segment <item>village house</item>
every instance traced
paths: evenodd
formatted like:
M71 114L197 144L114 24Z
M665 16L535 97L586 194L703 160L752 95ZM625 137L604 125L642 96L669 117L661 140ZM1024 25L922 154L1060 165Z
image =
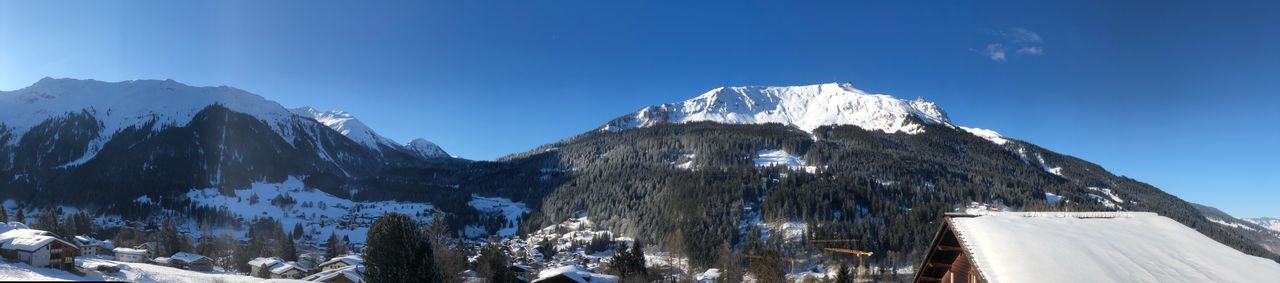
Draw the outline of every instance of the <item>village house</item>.
M593 273L579 266L573 265L568 265L540 271L538 277L531 282L536 283L611 283L619 281L619 277L612 275Z
M118 247L111 250L113 251L115 260L125 262L132 262L137 263L146 262L150 259L149 251L144 249L126 248L122 247Z
M271 278L271 270L275 267L284 263L284 261L277 257L260 257L249 261L248 263L251 269L250 275L261 278Z
M976 212L976 214L947 214L914 278L914 282L968 283L973 282L1274 282L1280 277L1280 265L1271 260L1245 254L1210 238L1174 220L1153 213L1137 212Z
M336 257L322 263L318 266L320 270L324 271L326 270L330 270L352 266L358 266L363 265L363 260L360 256L356 255L347 255L343 256Z
M113 254L114 244L110 241L103 241L95 239L86 235L75 236L76 242L80 249L80 256L90 257L103 256L112 256Z
M295 262L286 262L273 267L270 271L272 279L298 279L307 275L309 271Z
M339 283L363 283L364 265L355 265L325 270L303 278L300 280L316 282Z
M168 258L171 260L170 265L175 267L195 271L213 271L213 262L210 258L197 254L185 252L178 252Z
M79 248L73 243L62 240L52 233L41 230L29 229L23 223L11 222L0 226L0 230L4 230L0 235L0 254L5 260L22 262L34 267L45 267L66 270L76 270L75 258L79 253Z

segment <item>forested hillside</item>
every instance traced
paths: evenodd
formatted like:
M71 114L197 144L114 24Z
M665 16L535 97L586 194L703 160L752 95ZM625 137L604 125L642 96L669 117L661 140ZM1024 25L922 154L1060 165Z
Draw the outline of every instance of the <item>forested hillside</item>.
M889 134L848 126L818 128L816 136L783 125L729 125L710 123L667 124L618 132L592 132L503 159L512 166L523 168L524 176L540 175L529 184L480 182L473 185L479 191L494 189L532 204L536 210L523 224L526 229L546 226L582 212L604 226L689 257L696 266L720 266L720 252L731 245L746 254L759 254L771 249L796 258L819 252L799 239L856 239L855 248L877 252L872 261L887 268L913 265L925 249L943 213L961 209L973 202L1011 210L1118 210L1151 211L1168 216L1247 253L1275 259L1279 258L1239 234L1207 221L1192 205L1142 182L1114 175L1094 164L1019 141L997 144L956 128L929 124L923 134ZM813 173L780 166L761 167L752 161L761 150L779 149L802 158ZM807 228L801 238L788 240L780 233L769 233L766 223L790 223ZM510 194L512 187L525 187L520 196Z

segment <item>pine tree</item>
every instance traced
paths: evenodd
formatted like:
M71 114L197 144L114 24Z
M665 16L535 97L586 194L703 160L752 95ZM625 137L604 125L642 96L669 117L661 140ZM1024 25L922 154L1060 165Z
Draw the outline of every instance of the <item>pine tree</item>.
M14 221L21 223L26 223L26 219L24 209L20 206L17 210L16 215Z
M301 239L304 234L304 229L301 223L302 222L298 222L293 229L293 233L292 234L294 239L296 240Z
M9 222L9 218L8 214L7 209L3 208L3 206L0 206L0 223L7 223Z
M517 282L515 273L509 268L510 260L499 244L489 243L481 248L481 252L477 260L477 274L482 278L486 278L493 283L502 283Z
M620 277L624 280L646 279L648 275L648 271L645 265L645 259L643 251L643 244L638 240L632 243L631 248L620 247L610 259L608 270L609 273Z
M159 251L157 255L168 256L181 251L183 245L178 230L176 221L169 218L164 218L161 229L156 234L153 240L157 242Z
M437 269L433 259L433 252L429 241L423 234L419 225L407 215L398 213L388 213L377 220L368 232L364 257L366 266L366 279L370 282L443 282L443 277Z
M345 246L341 244L339 239L335 233L331 233L324 245L326 249L325 254L325 259L332 259L345 254Z
M294 243L289 235L284 233L283 224L279 222L274 223L275 233L275 237L274 241L276 245L277 256L287 261L297 261L298 257Z
M836 274L836 277L834 283L852 283L852 277L846 263L842 263Z
M49 208L43 208L38 213L36 225L31 226L35 229L48 231L61 236L66 236L58 222L58 216L56 210Z

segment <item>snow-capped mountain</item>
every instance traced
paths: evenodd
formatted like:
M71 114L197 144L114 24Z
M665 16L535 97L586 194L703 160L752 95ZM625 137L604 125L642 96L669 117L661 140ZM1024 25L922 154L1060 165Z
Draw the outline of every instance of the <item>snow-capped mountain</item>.
M1259 218L1242 218L1242 220L1248 221L1259 225L1268 229L1280 232L1280 219L1274 218L1264 217Z
M952 126L944 111L935 104L922 99L904 100L881 94L870 94L855 88L850 83L828 83L813 85L780 87L764 86L732 87L719 87L687 101L646 107L634 113L617 118L601 127L601 131L616 131L665 123L681 123L707 121L728 124L754 124L777 123L807 131L828 125L853 125L867 130L911 134L923 132L922 123Z
M326 178L328 185L335 188L346 181L372 176L387 168L413 166L432 158L449 157L428 142L420 142L412 149L381 136L346 112L322 112L307 108L292 111L271 100L231 87L193 87L170 80L141 80L118 82L46 78L31 86L13 91L0 91L0 187L21 190L32 189L86 196L77 200L89 202L99 194L110 195L102 199L135 198L143 194L157 196L190 188L242 188L254 182L284 180L290 177ZM84 188L113 188L107 191Z
M186 124L199 112L210 105L217 104L237 112L248 114L264 122L291 143L296 132L290 125L297 122L294 115L279 104L243 90L225 86L213 87L192 87L170 80L137 80L112 83L90 80L44 78L31 86L11 92L0 91L0 121L12 136L5 144L16 145L27 131L49 120L75 114L83 114L94 117L96 127L91 127L90 140L82 155L61 166L80 164L92 158L113 135L127 128L149 125L153 131Z
M381 151L380 145L394 146L398 144L390 139L382 136L373 131L372 129L348 112L335 110L331 111L320 111L312 107L301 107L290 110L294 113L301 116L311 118L337 131L343 135L351 139L376 151Z
M403 146L409 151L422 158L434 158L449 157L448 153L436 144L422 138L418 138L411 141Z
M381 136L353 115L345 111L334 110L330 111L320 111L310 106L291 109L294 114L312 119L329 127L352 140L380 153L389 148L393 150L404 150L419 158L426 159L449 157L447 153L437 145L427 140L421 138L415 139L406 144L402 145L389 138Z

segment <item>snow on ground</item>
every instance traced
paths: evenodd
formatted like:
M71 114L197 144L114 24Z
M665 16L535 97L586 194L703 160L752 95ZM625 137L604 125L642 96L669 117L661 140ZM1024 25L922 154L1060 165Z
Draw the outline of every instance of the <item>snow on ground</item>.
M998 145L1003 145L1009 141L1001 135L995 131L987 129L977 128L973 128L965 127L961 126L960 128L974 135L988 140Z
M1051 193L1046 192L1045 194L1046 200L1048 203L1055 203L1059 202L1063 200L1062 196Z
M1042 156L1038 153L1035 154L1043 169L1043 170L1047 172L1052 174L1061 176L1062 175L1061 170L1063 169L1059 166L1060 167L1052 167L1046 163L1046 162Z
M1253 228L1241 223L1237 223L1215 218L1209 217L1205 218L1211 222L1230 227L1244 229L1252 231L1256 231L1258 229Z
M766 149L757 152L757 156L753 161L757 167L765 167L784 166L792 170L802 171L810 173L815 172L817 168L814 166L807 166L806 163L802 157L793 155L783 150L772 150Z
M1086 189L1093 191L1097 191L1102 193L1105 195L1111 200L1117 203L1124 203L1126 202L1122 199L1110 189L1108 188L1089 187Z
M1239 252L1171 219L1151 213L1079 213L1051 212L1047 213L986 213L982 216L950 219L984 277L993 282L1273 282L1280 277L1280 263Z
M0 262L0 281L117 281L140 282L256 282L302 282L297 280L264 279L240 275L212 272L199 272L142 263L128 263L96 258L77 258L77 265L90 271L86 276L81 276L60 270L47 268L35 268L23 263ZM105 274L95 271L96 267L102 265L120 267L120 272Z
M1087 190L1098 192L1104 195L1089 193L1088 197L1100 203L1109 208L1118 210L1124 208L1118 204L1126 202L1122 199L1110 189L1106 188L1088 187Z
M672 166L676 168L681 169L692 170L694 165L694 159L696 156L696 154L684 154L680 161L672 162Z
M497 197L483 197L472 194L472 200L468 202L468 205L474 208L478 211L486 213L495 213L503 215L509 223L497 232L498 236L505 237L514 236L522 216L530 211L522 202L515 202L505 198ZM470 226L467 230L472 230Z
M285 229L290 229L297 223L302 223L306 232L315 241L323 240L331 233L349 237L353 244L363 244L369 227L379 217L389 212L397 212L406 214L412 217L417 216L419 221L427 221L435 209L430 204L389 201L369 202L356 202L334 196L319 190L305 188L300 179L296 177L291 177L281 183L253 183L249 189L235 190L235 197L222 196L216 188L198 189L188 192L187 197L197 205L226 208L229 212L249 221L253 219L270 217L281 221ZM282 207L272 204L272 199L285 195L296 200L295 204ZM256 203L251 203L251 198L256 195L258 199ZM220 233L226 231L191 231ZM244 238L244 233L238 233L237 238Z
M1259 225L1270 230L1274 230L1275 231L1280 232L1280 219L1263 217L1259 218L1241 218L1241 220L1248 221Z

